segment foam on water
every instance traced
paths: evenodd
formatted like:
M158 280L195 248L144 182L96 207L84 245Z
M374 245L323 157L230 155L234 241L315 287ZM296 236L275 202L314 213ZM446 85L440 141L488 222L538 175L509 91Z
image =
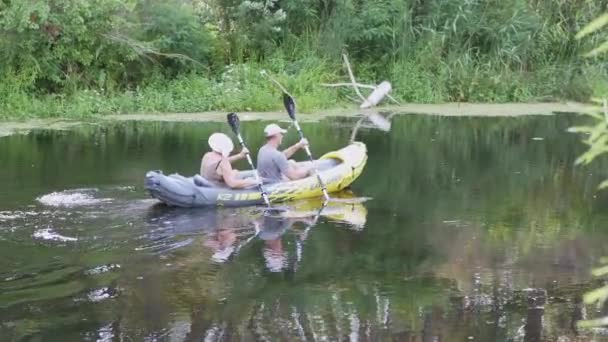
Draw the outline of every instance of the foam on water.
M34 216L38 214L35 212L19 211L0 211L0 222L6 222L29 216Z
M96 341L99 342L109 342L113 341L115 337L113 331L112 327L112 323L108 323L108 324L104 326L97 330L96 335Z
M112 270L112 269L116 269L121 268L121 264L110 264L106 265L101 265L91 269L85 271L85 274L90 275L95 275L103 273L105 273Z
M118 290L113 288L107 287L103 287L101 288L95 289L89 292L86 296L88 301L93 302L100 302L107 299L115 298L118 294Z
M36 200L44 205L58 207L68 207L85 206L108 202L113 200L110 198L97 198L93 195L99 191L96 189L75 189L73 190L67 190L59 192L55 192L38 197Z
M0 222L5 221L13 220L18 218L21 217L15 214L7 213L6 213L0 212Z
M42 229L35 231L32 235L33 238L38 239L56 241L67 242L71 242L79 240L76 238L64 236L55 232L50 228L45 228L47 229Z

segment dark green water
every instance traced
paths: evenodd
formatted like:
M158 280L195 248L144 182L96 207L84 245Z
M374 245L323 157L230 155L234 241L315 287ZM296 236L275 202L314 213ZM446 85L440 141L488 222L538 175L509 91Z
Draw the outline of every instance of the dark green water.
M228 133L227 125L204 123L140 123L91 125L64 132L42 131L0 139L0 340L63 341L125 341L278 340L519 341L592 339L592 332L576 331L575 320L600 316L605 308L581 305L581 294L602 284L589 275L601 256L608 255L608 196L596 193L595 188L608 174L601 162L583 169L572 165L583 148L578 137L564 131L578 119L570 116L513 118L446 118L411 115L397 117L389 134L363 129L358 138L369 146L369 162L361 178L351 188L355 195L374 198L360 206L330 206L314 227L307 229L320 203L312 201L294 203L298 218L283 222L266 221L257 209L193 210L168 210L155 204L142 190L144 172L153 168L189 175L196 173L208 134L219 129ZM317 155L345 145L353 123L345 118L303 126ZM257 151L264 122L243 123L245 140ZM289 142L296 141L293 130Z

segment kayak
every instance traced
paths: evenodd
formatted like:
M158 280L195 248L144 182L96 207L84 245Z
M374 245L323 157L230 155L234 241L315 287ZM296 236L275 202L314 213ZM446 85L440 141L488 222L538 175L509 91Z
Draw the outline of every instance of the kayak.
M162 171L149 171L145 177L145 188L151 196L170 206L185 207L234 206L243 206L263 204L263 200L257 187L246 189L234 189L213 183L198 175L191 177L185 177L178 174L164 175ZM367 160L367 150L365 144L357 141L343 148L327 153L313 163L326 185L328 192L336 192L344 189L354 182L362 172ZM274 203L322 196L322 188L315 176L310 176L299 180L282 182L263 185L270 201ZM237 174L241 178L255 177L253 171L242 171ZM300 162L296 164L309 166L311 162Z

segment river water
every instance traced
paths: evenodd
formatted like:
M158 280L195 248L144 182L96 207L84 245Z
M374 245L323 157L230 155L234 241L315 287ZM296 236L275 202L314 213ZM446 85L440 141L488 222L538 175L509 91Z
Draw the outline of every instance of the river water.
M0 340L63 341L199 341L203 340L418 341L561 341L603 339L604 330L581 331L576 328L576 320L601 316L607 308L582 303L582 294L602 285L590 272L608 252L608 197L595 189L607 175L601 162L585 167L574 166L574 160L584 149L578 137L564 131L580 119L569 115L507 118L453 118L419 115L395 116L389 133L363 128L357 138L367 144L370 159L363 173L346 196L372 197L363 204L331 204L314 223L322 202L313 200L290 203L289 218L265 217L260 208L183 210L166 208L147 196L142 186L145 171L158 169L190 176L196 172L209 135L215 131L230 132L226 124L130 122L81 125L64 131L42 130L0 138ZM316 155L342 147L348 142L354 118L336 118L303 125ZM242 122L243 135L254 151L261 145L264 122ZM296 134L291 128L286 143L296 142Z

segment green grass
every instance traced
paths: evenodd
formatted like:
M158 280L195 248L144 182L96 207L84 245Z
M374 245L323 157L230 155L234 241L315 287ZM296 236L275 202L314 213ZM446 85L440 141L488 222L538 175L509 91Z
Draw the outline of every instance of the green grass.
M105 91L101 89L78 89L69 94L51 95L36 95L16 86L10 81L0 82L0 94L5 100L0 105L0 119L54 118L59 117L80 119L105 114L225 111L263 111L282 110L281 93L260 71L267 70L296 97L299 109L303 113L338 107L346 105L354 95L351 90L322 87L319 83L344 82L348 80L342 66L316 57L305 57L290 63L279 56L262 63L252 63L228 66L216 77L198 74L183 75L170 80L159 76L153 76L136 88L119 91ZM404 59L389 64L381 74L369 71L379 68L367 64L353 66L361 82L378 82L386 78L393 83L393 95L402 102L435 103L455 101L470 102L518 102L565 99L570 100L586 100L592 93L592 89L606 87L601 81L605 72L597 67L577 67L570 65L558 65L543 67L535 71L518 72L498 64L474 62L465 56L453 61L430 63L421 56L417 59Z
M171 80L160 77L153 77L136 88L122 91L109 92L93 89L81 89L67 95L34 95L20 89L0 89L0 93L6 100L0 104L0 119L50 118L55 117L80 118L109 114L134 113L197 112L220 110L229 111L262 111L279 110L283 107L280 92L260 71L267 70L291 91L297 100L300 111L305 112L334 107L343 101L336 90L322 87L318 84L335 78L334 72L321 60L305 62L298 61L284 71L278 72L259 64L229 65L217 79L198 74L184 75Z

